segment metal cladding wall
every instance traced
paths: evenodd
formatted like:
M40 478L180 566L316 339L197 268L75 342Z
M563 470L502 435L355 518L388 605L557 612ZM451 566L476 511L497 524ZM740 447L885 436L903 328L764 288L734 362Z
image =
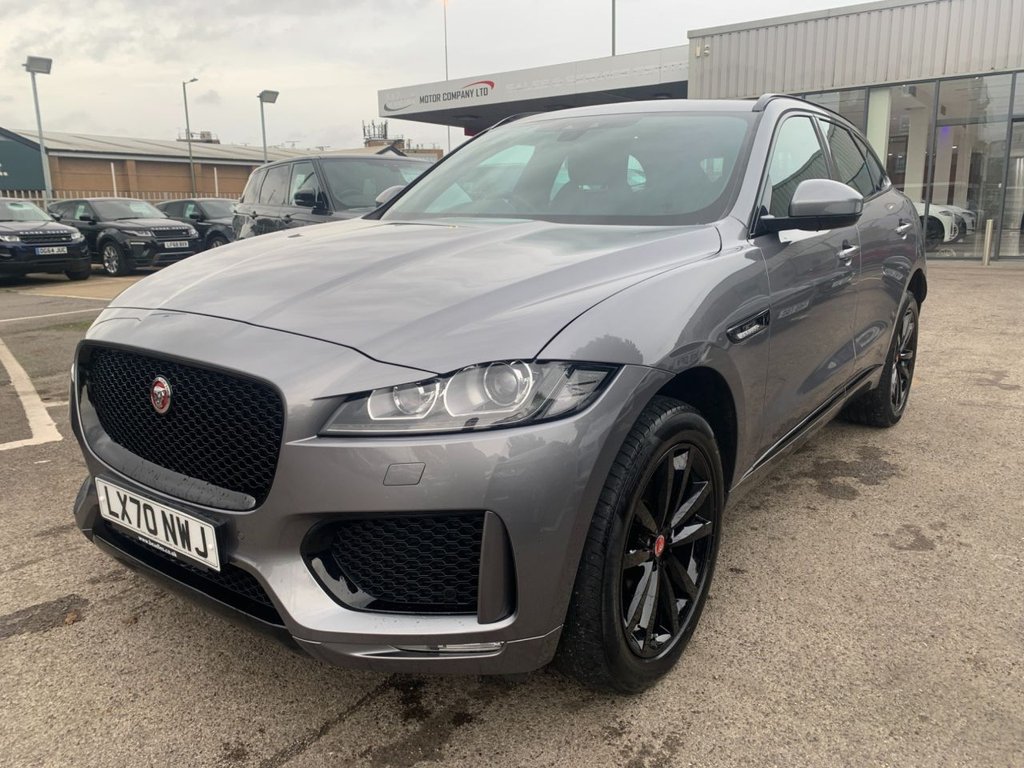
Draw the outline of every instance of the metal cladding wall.
M863 85L891 83L1024 68L1024 0L885 0L877 2L726 27L690 31L689 98L720 98L751 97L767 92L815 92Z

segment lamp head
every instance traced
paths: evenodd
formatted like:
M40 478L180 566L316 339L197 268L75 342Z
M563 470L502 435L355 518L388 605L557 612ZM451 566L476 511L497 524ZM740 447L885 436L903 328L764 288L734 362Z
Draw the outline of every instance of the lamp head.
M28 56L26 62L22 65L29 73L46 74L50 74L53 60L49 58L33 56Z

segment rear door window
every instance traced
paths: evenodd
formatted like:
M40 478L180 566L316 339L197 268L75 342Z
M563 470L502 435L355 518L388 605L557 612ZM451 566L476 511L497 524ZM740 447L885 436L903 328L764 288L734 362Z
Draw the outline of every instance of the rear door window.
M850 133L846 129L831 122L821 122L836 168L837 180L855 189L864 197L869 197L875 192L876 188L870 174L868 166L863 154Z
M273 206L280 206L285 205L288 191L291 167L291 163L287 163L269 168L266 177L262 185L259 195L259 204Z
M161 208L166 215L170 217L182 217L182 201L174 201L161 206Z
M889 182L884 169L874 153L867 144L867 143L857 136L853 136L856 142L866 160L873 185L876 191L882 191L887 187Z

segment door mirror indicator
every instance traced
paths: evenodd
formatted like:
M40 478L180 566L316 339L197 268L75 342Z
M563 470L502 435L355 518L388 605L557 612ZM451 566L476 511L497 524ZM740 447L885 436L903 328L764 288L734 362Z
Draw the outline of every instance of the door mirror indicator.
M863 211L863 196L851 187L838 181L823 179L806 179L797 186L790 203L788 217L762 215L759 220L759 229L763 232L776 232L793 229L808 231L826 230L856 225Z

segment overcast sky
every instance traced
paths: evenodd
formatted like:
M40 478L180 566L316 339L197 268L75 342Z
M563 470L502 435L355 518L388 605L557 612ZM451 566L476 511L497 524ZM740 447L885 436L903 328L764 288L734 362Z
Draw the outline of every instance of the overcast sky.
M0 127L35 129L29 78L21 66L28 54L54 58L53 73L38 80L45 129L150 138L173 138L184 131L181 81L196 76L200 80L188 87L192 130L213 130L224 143L260 144L257 92L265 88L281 91L279 103L267 106L268 143L341 148L361 146L361 121L377 118L377 90L444 79L443 0L93 0L76 4L61 0L0 0ZM611 0L448 0L449 69L454 78L609 55ZM755 0L618 0L618 53L686 44L687 30L831 7L829 0L788 0L772 3ZM390 130L417 143L442 145L444 128L394 120Z

